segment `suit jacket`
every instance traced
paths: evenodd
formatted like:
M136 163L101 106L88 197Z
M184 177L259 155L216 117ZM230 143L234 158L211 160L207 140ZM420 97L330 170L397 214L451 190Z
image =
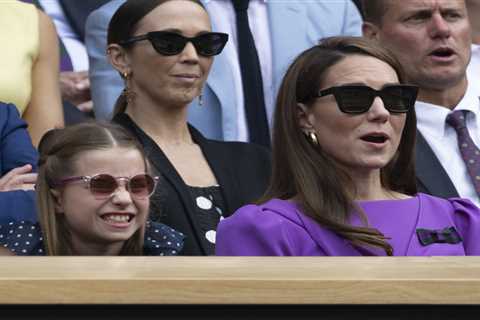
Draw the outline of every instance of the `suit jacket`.
M361 18L355 5L350 1L268 1L267 6L271 33L273 77L275 89L279 86L284 73L293 58L301 52L317 43L320 38L337 35L361 35ZM194 101L189 109L189 122L207 137L211 139L224 140L237 140L237 114L236 109L242 107L236 105L236 100L232 93L234 92L231 67L226 57L221 54L214 58L212 68L203 91L203 106L198 109L198 101ZM86 27L86 42L90 65L90 77L92 85L92 96L96 117L103 119L109 119L116 99L120 94L123 88L123 82L117 72L110 66L105 57L107 28L111 17L124 0L114 0L95 11L88 17ZM217 30L216 26L212 25L212 30ZM233 42L226 45L232 46Z
M20 117L17 108L12 104L5 104L0 102L0 177L4 176L8 172L13 169L30 163L36 172L38 157L37 151L33 146L29 135L26 129L27 125ZM27 220L36 221L35 198L35 193L31 191L16 190L18 191L6 191L0 192L0 223L11 221Z
M210 255L215 253L207 250L208 245L198 222L194 201L190 194L188 187L158 145L125 114L119 114L112 120L126 128L136 136L142 144L153 167L153 171L162 178L151 200L151 207L150 214L152 220L161 222L185 234L186 236L184 248L180 254L187 255ZM248 143L215 141L204 138L194 127L188 126L194 141L201 149L220 186L225 206L224 216L228 216L241 206L254 201L262 195L266 188L270 175L270 153L266 148Z
M415 155L417 184L418 192L430 194L438 197L445 198L460 197L455 187L439 161L421 133L417 129L416 138L417 136Z

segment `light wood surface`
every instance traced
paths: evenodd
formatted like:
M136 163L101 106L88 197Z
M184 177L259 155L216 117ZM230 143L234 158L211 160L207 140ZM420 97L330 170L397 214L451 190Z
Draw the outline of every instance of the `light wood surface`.
M301 257L295 258L285 257L102 257L0 257L0 304L469 304L480 305L480 257L383 258L379 257Z

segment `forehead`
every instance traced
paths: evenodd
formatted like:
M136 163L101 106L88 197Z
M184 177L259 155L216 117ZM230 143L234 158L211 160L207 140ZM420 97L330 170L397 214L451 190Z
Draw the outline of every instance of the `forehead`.
M209 31L211 30L210 21L207 12L198 4L191 1L183 0L170 0L158 6L139 21L137 31L136 33L140 34L152 31L168 30L177 31L181 33L195 33Z
M398 83L399 80L395 70L388 64L374 57L361 55L351 55L344 58L336 64L329 68L326 73L324 79L323 88L327 88L333 86L348 84L364 84L376 89L382 88L385 84Z
M396 0L389 0L385 2L386 8L386 14L401 14L410 12L421 11L433 11L438 10L442 11L447 10L466 10L465 1L463 0L404 0L400 1Z
M116 176L130 176L145 171L145 166L143 157L139 150L135 148L115 147L112 148L84 151L77 155L74 161L74 168L76 175L91 175L101 173L107 173Z

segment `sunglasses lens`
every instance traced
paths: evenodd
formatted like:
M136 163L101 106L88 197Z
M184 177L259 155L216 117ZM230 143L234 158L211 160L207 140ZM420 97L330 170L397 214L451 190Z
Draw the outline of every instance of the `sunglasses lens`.
M193 40L195 47L198 53L203 56L211 56L218 55L223 49L226 43L226 38L224 34L212 33L206 33L208 34L201 35L197 37Z
M390 112L397 113L404 113L408 111L413 105L415 101L416 97L416 90L414 87L400 86L392 86L386 87L382 90L382 98L384 103L386 107Z
M184 48L186 44L186 39L182 36L174 33L166 32L153 32L149 34L149 38L155 50L159 53L163 55L175 55L181 52Z
M134 196L138 198L145 198L151 195L155 188L155 180L149 175L145 174L141 174L133 177L129 180L129 184L128 186L130 193Z
M373 96L371 91L369 87L364 86L354 87L350 87L347 86L343 87L338 87L336 93L335 91L335 96L340 107L343 112L348 113L363 113L367 111L370 107L373 101Z
M101 174L95 176L91 178L90 183L90 189L93 194L100 197L107 197L111 195L116 189L118 186L117 182L114 177L111 176L107 174Z

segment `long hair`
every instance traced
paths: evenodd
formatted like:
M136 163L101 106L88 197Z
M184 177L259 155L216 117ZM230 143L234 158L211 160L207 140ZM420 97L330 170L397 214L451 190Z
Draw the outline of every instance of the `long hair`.
M137 30L140 20L160 5L173 0L128 0L120 6L111 18L108 28L107 39L107 44L117 44L123 41L125 41L131 38ZM113 115L125 112L127 105L127 98L125 94L121 94L115 103ZM197 4L205 10L204 5L198 0L186 0ZM121 75L122 79L125 76Z
M51 190L57 188L55 182L75 173L75 163L79 155L87 151L107 149L114 147L120 147L131 148L139 151L143 157L146 172L148 168L147 162L141 145L124 129L118 125L106 123L87 122L70 126L63 129L55 129L46 133L39 145L39 167L36 187L38 219L42 229L47 255L73 255L71 235L63 214L58 214L55 209L55 199ZM143 251L144 226L134 233L132 237L126 241L119 255L141 255Z
M269 186L260 203L273 198L295 199L305 213L321 225L335 232L357 246L368 245L383 248L388 254L392 254L392 249L381 232L368 226L368 222L364 213L354 201L354 197L349 191L354 186L351 178L347 172L338 165L332 157L307 140L300 127L297 114L298 103L304 103L307 107L311 105L329 68L351 55L362 55L374 57L385 62L394 68L401 82L406 79L399 63L392 54L367 39L355 37L331 37L323 40L320 44L305 51L296 58L287 71L279 90L274 117L272 152L272 174ZM386 189L412 195L416 193L414 165L414 151L416 127L415 111L411 109L408 113L398 150L387 166L381 169L381 183ZM357 212L365 225L364 227L351 226L348 222L351 212Z

